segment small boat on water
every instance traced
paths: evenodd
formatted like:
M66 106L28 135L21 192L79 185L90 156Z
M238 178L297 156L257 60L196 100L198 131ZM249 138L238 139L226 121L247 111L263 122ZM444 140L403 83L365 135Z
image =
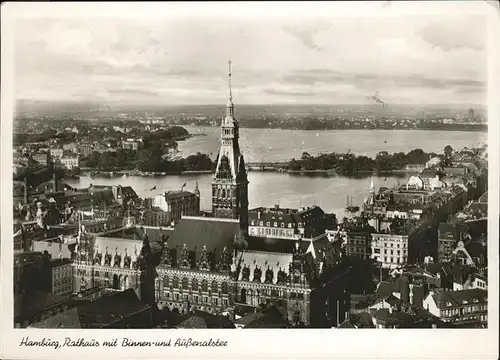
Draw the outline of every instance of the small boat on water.
M122 178L126 178L127 176L127 174L123 174Z
M319 133L316 133L317 138L319 135Z

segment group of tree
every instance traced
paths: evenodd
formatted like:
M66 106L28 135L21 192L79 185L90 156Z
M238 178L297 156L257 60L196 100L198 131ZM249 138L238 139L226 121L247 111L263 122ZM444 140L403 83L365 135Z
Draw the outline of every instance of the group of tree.
M199 153L178 159L168 159L157 156L153 151L148 150L144 150L139 153L137 161L137 169L144 172L156 172L177 173L185 171L206 171L211 170L213 166L213 162L208 155Z
M314 170L326 170L335 169L339 174L348 175L354 174L358 172L378 171L385 172L404 169L405 166L411 164L424 164L432 157L438 156L434 153L427 153L420 149L416 149L406 153L402 152L391 154L385 151L380 152L373 158L365 156L357 156L353 154L344 154L332 153L313 156L306 152L303 153L300 159L291 159L288 165L288 169L293 171Z
M164 156L162 147L157 145L137 151L119 149L115 152L107 152L101 153L97 152L93 152L86 161L86 167L102 171L125 170L132 170L136 169L143 172L157 172L176 173L184 171L202 171L211 170L213 166L213 162L208 155L199 153L178 159L169 159Z
M48 141L52 139L58 139L65 143L71 142L76 140L77 135L74 133L69 131L65 132L57 133L57 131L53 129L48 129L40 133L14 133L13 138L13 146L17 146L36 143L44 142Z

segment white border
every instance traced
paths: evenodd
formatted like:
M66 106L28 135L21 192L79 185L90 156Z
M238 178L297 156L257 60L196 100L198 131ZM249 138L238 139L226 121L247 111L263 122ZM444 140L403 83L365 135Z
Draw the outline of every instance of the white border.
M314 3L143 3L2 3L1 120L1 169L1 217L2 222L1 231L1 298L0 358L14 359L23 358L135 358L139 359L162 358L317 358L362 359L366 358L411 359L498 359L498 288L499 190L499 150L498 141L500 113L500 53L500 34L498 2L448 2L402 2L389 5L385 2ZM12 161L12 127L13 101L10 91L13 87L13 20L17 18L62 17L105 17L140 18L176 18L188 15L218 18L223 16L256 17L300 17L318 15L332 17L352 17L395 16L421 14L450 14L455 13L484 14L489 26L489 80L488 84L489 128L489 259L489 328L482 330L252 330L164 330L118 331L114 330L85 331L12 329L13 300L12 271L12 179L10 173ZM17 346L23 336L60 339L69 334L74 338L81 337L105 340L124 333L135 340L191 338L198 340L218 338L229 342L227 348L117 348L112 350L101 347L51 350L46 348L21 348Z

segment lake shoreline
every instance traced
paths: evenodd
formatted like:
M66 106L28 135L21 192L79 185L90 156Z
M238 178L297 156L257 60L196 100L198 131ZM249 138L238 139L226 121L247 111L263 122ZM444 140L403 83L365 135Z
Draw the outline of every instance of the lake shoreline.
M332 169L326 170L278 170L251 170L247 172L259 172L285 174L295 176L303 176L305 177L317 175L325 175L329 177L333 177L340 176L350 178L366 177L367 175L384 176L402 176L410 174L415 174L418 172L406 170L378 171L372 171L366 170L358 171L348 174L339 173ZM94 173L90 172L83 172L78 176L88 176L92 178L120 178L135 177L139 178L146 177L153 177L184 176L208 174L212 174L212 170L197 170L174 172L144 173L140 174L133 170L118 170L114 171L99 171ZM66 176L65 179L74 179L74 176Z

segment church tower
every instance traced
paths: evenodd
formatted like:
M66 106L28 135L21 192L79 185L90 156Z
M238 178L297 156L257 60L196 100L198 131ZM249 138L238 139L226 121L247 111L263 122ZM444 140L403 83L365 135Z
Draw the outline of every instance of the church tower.
M213 217L219 218L240 219L240 230L247 230L248 226L248 181L243 156L240 152L239 143L239 127L234 115L234 106L232 97L231 80L231 62L229 62L229 98L226 108L226 113L221 125L221 143L219 153L217 157L215 171L213 175L212 190L212 211Z

